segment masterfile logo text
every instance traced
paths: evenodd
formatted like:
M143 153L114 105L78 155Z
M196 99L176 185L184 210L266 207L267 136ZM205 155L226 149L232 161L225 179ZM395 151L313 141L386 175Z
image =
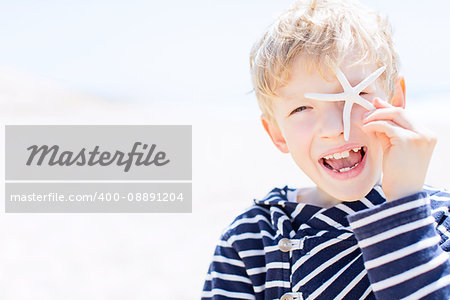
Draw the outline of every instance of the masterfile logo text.
M34 163L39 166L46 162L50 166L56 165L65 166L70 166L75 164L78 166L93 166L97 164L103 166L107 166L115 163L118 166L124 166L124 172L128 172L133 164L137 166L143 165L148 166L152 165L159 166L163 166L169 162L164 151L159 151L154 154L156 147L155 143L149 146L140 142L135 142L130 152L127 153L117 150L112 153L108 151L99 152L100 146L96 145L92 151L87 150L83 148L77 153L70 151L60 151L60 147L56 145L51 146L45 145L39 146L34 144L26 149L30 151L30 155L26 163L29 166ZM144 151L138 151L139 147ZM36 157L36 163L34 161Z
M6 180L192 180L192 125L35 125L7 125L5 134L6 140Z

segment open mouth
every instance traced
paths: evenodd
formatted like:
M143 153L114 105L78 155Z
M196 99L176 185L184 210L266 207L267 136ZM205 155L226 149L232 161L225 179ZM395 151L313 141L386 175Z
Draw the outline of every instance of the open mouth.
M334 153L321 158L319 160L320 163L327 168L337 173L342 173L347 172L357 167L362 161L367 151L367 147L363 146L362 147L350 149L338 153Z

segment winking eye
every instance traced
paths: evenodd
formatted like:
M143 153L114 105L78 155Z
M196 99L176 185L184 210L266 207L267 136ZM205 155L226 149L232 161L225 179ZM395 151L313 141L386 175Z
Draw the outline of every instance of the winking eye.
M325 101L345 101L343 113L344 140L348 141L350 132L350 128L351 112L352 107L355 103L360 105L368 110L374 110L375 108L372 103L360 96L360 94L363 90L377 79L385 70L387 66L383 66L372 73L358 84L354 87L352 87L340 68L337 68L336 73L337 78L344 90L342 93L330 94L312 93L308 93L304 94L305 98L316 100Z

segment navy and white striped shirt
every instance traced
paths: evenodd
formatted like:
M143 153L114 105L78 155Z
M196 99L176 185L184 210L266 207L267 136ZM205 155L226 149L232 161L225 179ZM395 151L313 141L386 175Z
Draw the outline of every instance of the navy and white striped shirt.
M201 299L396 299L450 299L450 220L449 216L450 194L444 190L437 190L426 186L422 192L394 201L386 202L380 186L375 187L365 198L352 202L343 202L329 208L322 208L314 205L295 202L297 190L287 187L275 188L263 200L254 200L255 204L238 216L224 232L216 249L208 271Z

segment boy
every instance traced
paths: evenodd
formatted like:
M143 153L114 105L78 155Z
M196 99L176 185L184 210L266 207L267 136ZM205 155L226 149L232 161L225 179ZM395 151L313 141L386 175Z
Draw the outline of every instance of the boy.
M376 14L351 1L325 1L298 2L277 20L251 51L251 68L254 87L262 112L262 123L274 144L282 153L290 153L296 163L316 184L315 188L294 189L288 187L276 188L235 219L225 231L215 251L204 286L203 299L440 299L450 299L449 218L450 193L422 186L436 139L431 133L415 124L405 113L405 81L398 73L398 59L393 47L388 24Z

